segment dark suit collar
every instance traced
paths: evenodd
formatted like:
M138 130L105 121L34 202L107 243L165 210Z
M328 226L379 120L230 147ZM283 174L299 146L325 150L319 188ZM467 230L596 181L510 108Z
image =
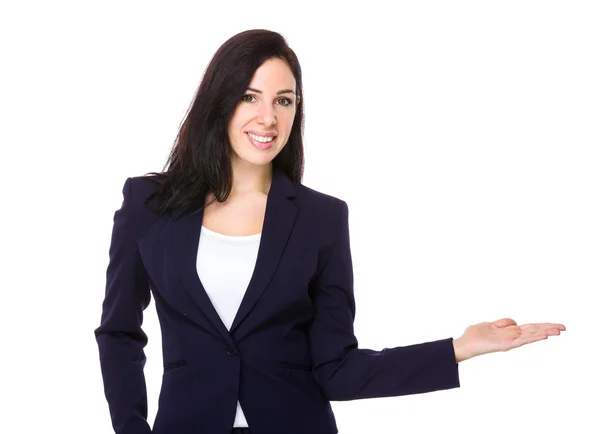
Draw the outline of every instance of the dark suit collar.
M287 176L282 170L277 168L273 168L272 181L271 188L268 195L270 195L272 190L274 195L278 195L282 197L292 198L296 196L296 192L294 183Z
M232 344L232 336L245 320L251 316L250 314L274 275L294 225L298 211L292 199L296 194L294 184L281 169L273 168L272 181L267 197L266 209L259 249L254 272L230 330L227 330L211 302L197 274L197 253L204 209L182 215L173 221L172 254L182 284L201 312L214 327L214 331Z

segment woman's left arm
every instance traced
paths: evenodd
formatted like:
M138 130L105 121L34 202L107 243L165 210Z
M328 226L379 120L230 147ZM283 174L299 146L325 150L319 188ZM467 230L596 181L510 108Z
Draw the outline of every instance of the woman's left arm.
M451 338L380 350L360 349L353 329L355 314L355 302L353 290L353 270L349 236L348 205L340 199L339 219L328 257L310 288L313 295L315 314L308 332L313 366L313 373L325 396L331 401L339 401L378 397L387 397L422 393L459 387L458 362L477 356L497 351L505 351L555 335L566 329L564 325L552 323L528 324L517 326L514 320L507 318L489 323L480 323L467 327L463 335L456 339Z
M348 208L346 202L340 200L339 218L334 231L335 235L325 261L310 288L312 294L315 313L308 332L313 366L313 374L327 399L331 401L341 401L377 397L386 397L422 393L459 387L458 366L452 338L406 346L384 349L380 351L359 348L353 329L355 313L355 301L353 291L353 270L349 239Z

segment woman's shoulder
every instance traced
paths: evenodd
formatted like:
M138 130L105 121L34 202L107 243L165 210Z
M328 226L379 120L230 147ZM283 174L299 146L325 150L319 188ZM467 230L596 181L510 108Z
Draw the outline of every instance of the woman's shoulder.
M297 205L314 218L324 222L330 219L337 222L337 217L341 214L344 209L347 209L347 203L341 198L325 191L312 188L302 184L296 184L297 195L296 200Z
M147 175L131 176L127 178L126 183L129 182L129 199L139 224L143 226L150 226L159 216L157 212L160 202L160 198L155 195L151 198L152 195L159 190L160 184L155 178Z
M303 184L297 183L296 188L298 196L301 200L320 204L331 207L338 208L345 202L342 198L335 196L332 194L324 191L309 187Z
M154 177L147 175L142 175L138 176L131 176L131 183L132 195L138 195L147 196L151 194L157 190L160 185L156 177Z

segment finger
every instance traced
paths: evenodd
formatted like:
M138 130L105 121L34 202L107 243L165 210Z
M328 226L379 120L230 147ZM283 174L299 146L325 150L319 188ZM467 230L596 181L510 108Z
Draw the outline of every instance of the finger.
M521 327L532 326L540 328L555 328L563 331L567 330L564 324L556 323L529 323L531 324L526 324L519 326Z
M520 347L520 346L547 339L548 337L547 335L543 334L535 334L537 335L524 336L526 337L519 338L512 342L511 349Z
M532 334L524 335L514 340L512 344L510 345L510 349L519 347L523 345L546 339L550 336L560 335L560 330L556 329L551 329L545 332L542 331L537 333Z
M530 324L525 324L518 326L522 334L528 334L535 333L533 334L541 333L545 333L550 330L554 330L565 331L566 329L563 324L545 323L534 323Z
M540 336L544 335L547 336L555 336L560 335L561 330L557 328L543 328L535 326L528 328L520 327L520 334L515 340L523 339L527 339L531 337Z
M516 323L513 319L509 318L503 318L493 322L492 324L498 327L508 327L506 326L516 325Z
M529 324L524 324L519 326L519 328L522 334L526 334L537 333L540 329L540 325L538 324L533 323Z
M538 330L534 333L542 333L556 335L560 334L560 332L565 330L565 328L560 327L556 325L548 324L550 325L540 325L534 330Z

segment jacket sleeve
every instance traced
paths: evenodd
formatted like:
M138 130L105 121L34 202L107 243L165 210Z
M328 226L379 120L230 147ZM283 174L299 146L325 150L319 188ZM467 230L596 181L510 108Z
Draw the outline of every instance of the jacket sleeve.
M341 201L341 206L335 239L327 260L312 283L311 289L315 311L309 331L310 350L313 361L313 373L326 398L331 401L343 401L367 398L386 397L422 393L459 387L458 367L451 338L401 347L387 348L380 351L359 348L353 329L355 314L355 301L353 293L353 270L349 236L348 207L346 201Z
M143 311L150 302L149 280L141 260L137 246L135 221L131 191L131 178L127 178L123 188L123 201L120 209L115 212L109 255L109 263L107 268L105 296L102 306L101 323L94 332L99 349L100 362L106 398L108 402L113 427L116 434L150 434L151 430L147 420L147 397L145 379L143 371L146 359L143 349L148 341L146 334L141 330Z

